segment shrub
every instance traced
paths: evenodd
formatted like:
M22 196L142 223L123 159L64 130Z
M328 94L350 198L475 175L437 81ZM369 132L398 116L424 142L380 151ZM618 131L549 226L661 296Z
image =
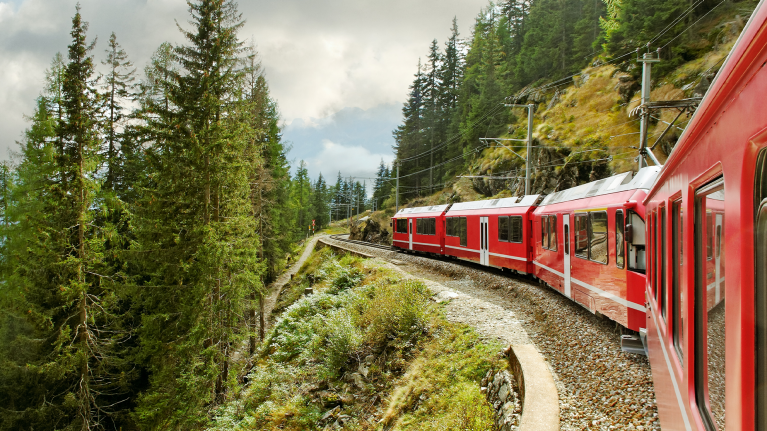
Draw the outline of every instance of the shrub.
M381 283L372 291L374 295L361 316L361 323L366 331L366 340L372 345L385 343L388 337L410 339L416 335L423 333L427 325L428 317L427 313L429 293L426 287L422 282L408 280L403 282L393 283Z
M352 354L358 351L363 341L362 333L355 321L354 317L345 308L332 311L326 318L315 319L317 333L307 350L314 360L319 363L318 376L321 380L336 378Z

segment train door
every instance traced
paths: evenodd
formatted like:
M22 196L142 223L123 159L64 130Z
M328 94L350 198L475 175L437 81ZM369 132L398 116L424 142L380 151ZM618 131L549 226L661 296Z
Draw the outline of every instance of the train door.
M723 274L721 246L722 246L722 240L721 236L723 231L723 218L722 214L716 214L715 218L714 243L715 249L714 253L715 265L715 303L719 303L723 292Z
M488 217L480 217L480 264L485 265L489 265L489 258L488 235Z
M571 261L570 238L570 215L566 213L563 217L563 233L564 255L564 292L566 297L571 297Z
M412 218L407 220L409 220L409 231L408 229L409 235L409 249L412 250L413 248L413 220Z

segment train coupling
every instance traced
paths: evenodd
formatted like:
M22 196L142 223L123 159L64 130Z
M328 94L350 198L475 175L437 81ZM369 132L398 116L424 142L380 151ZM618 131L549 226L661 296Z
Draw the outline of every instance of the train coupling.
M635 335L621 335L621 350L624 352L636 354L641 354L647 356L648 354L646 346L646 329L642 328L640 330L639 336Z

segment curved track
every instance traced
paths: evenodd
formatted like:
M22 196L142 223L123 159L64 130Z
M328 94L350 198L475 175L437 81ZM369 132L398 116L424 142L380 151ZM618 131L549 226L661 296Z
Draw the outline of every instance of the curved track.
M500 306L514 313L539 351L548 362L555 375L560 399L560 429L567 431L590 429L610 431L620 429L659 430L653 383L649 365L646 357L621 351L618 335L620 331L613 322L595 315L555 290L538 285L530 278L460 260L441 259L400 252L390 247L347 239L345 235L334 235L329 238L352 249L392 261L396 260L399 267L413 275L435 281L455 290Z

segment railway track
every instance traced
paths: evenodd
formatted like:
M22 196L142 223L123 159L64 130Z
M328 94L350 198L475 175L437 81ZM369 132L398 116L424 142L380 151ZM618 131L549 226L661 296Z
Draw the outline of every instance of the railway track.
M397 251L390 246L388 246L362 241L348 239L348 234L334 234L329 237L335 240L367 247L377 248L378 249L390 251ZM341 238L345 236L347 238Z
M514 313L553 370L559 393L560 429L566 431L593 429L608 431L620 429L660 430L654 390L649 364L646 357L622 352L618 336L620 331L613 322L594 314L552 289L540 286L534 279L455 259L439 259L408 253L396 253L397 260L407 264L417 276L427 278L464 293L500 306ZM389 254L398 250L386 246L348 239L344 234L328 236L330 240L345 244L351 249L389 259L396 255Z

